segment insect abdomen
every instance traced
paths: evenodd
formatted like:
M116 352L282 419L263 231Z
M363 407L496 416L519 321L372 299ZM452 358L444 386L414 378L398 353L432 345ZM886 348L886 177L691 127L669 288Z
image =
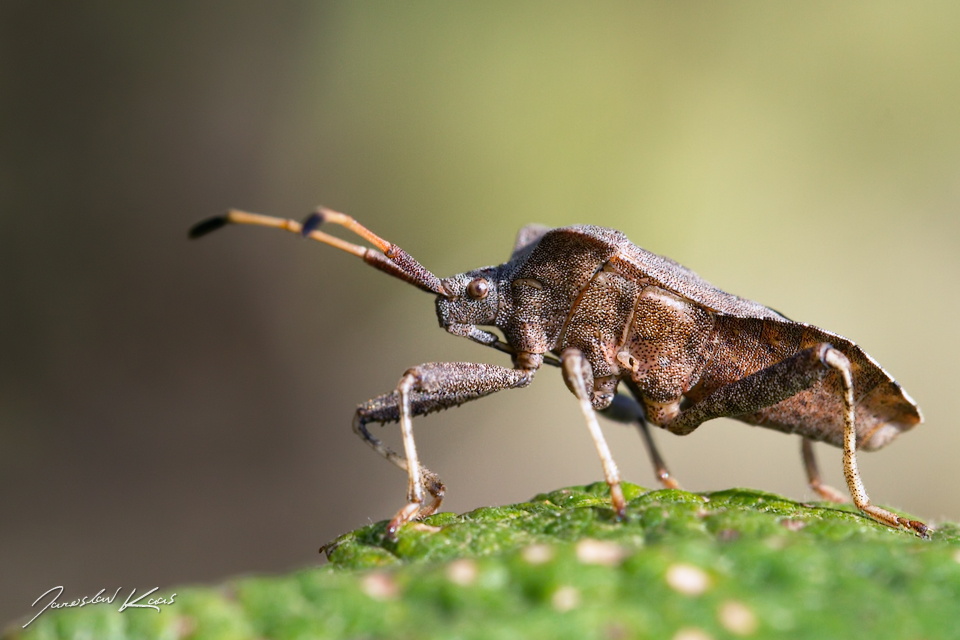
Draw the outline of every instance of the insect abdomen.
M913 402L884 370L855 344L843 337L827 332L812 325L768 318L745 318L717 315L715 328L717 348L712 360L695 387L685 394L691 401L699 401L714 390L778 362L802 350L820 343L830 343L850 359L853 372L856 409L856 426L861 449L872 450L884 446L900 432L918 424L921 418ZM779 403L752 414L734 417L742 421L842 446L843 426L840 381L837 373L833 373L813 386Z

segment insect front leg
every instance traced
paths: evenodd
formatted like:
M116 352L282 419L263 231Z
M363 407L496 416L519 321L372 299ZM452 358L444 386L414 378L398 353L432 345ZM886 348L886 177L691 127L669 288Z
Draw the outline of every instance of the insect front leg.
M612 506L619 519L624 519L626 506L620 483L619 471L599 426L588 389L593 388L593 377L591 365L579 349L571 347L564 350L561 356L563 377L568 387L579 400L580 407L601 460L606 481L610 489Z
M719 388L689 408L680 411L662 426L674 433L682 435L690 433L706 420L719 417L732 417L751 414L780 402L815 384L832 371L839 372L843 393L843 419L844 423L843 452L844 475L855 505L862 512L877 521L895 528L904 526L925 537L927 528L922 522L905 519L877 506L871 504L859 474L856 457L857 442L852 369L846 356L830 344L820 343L782 361Z
M364 408L373 403L380 403L393 398L396 402L397 395L394 393L381 396L362 405L356 412L353 424L353 431L378 453L397 466L405 472L408 472L408 462L405 456L394 451L369 432L366 425L371 421L375 421ZM424 517L436 512L439 508L445 495L445 487L436 474L421 465L420 472L423 489L433 497L433 502L421 510L420 515Z
M386 533L391 539L402 525L418 517L425 517L435 512L443 498L444 487L436 475L420 466L412 430L412 417L450 408L504 389L525 387L531 382L535 373L535 369L508 369L494 365L460 362L448 363L428 363L408 370L401 379L396 391L368 401L359 407L354 422L354 431L376 451L408 473L407 504L391 519ZM383 423L400 421L405 456L396 453L371 434L365 426L371 422ZM425 491L433 496L432 504L425 505Z
M652 437L643 406L634 398L622 393L617 393L614 397L612 403L605 409L601 410L600 414L614 421L636 425L642 437L657 478L663 487L673 489L680 489L681 487L677 480L672 476Z

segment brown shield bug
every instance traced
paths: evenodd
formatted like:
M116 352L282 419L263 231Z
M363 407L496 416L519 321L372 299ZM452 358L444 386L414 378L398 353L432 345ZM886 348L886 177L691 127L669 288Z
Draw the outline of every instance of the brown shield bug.
M382 239L345 214L321 208L302 222L237 211L199 223L189 233L196 238L231 223L273 227L303 235L356 255L374 267L436 295L437 316L443 329L511 355L513 368L465 362L426 363L405 371L396 390L359 405L353 430L375 450L408 473L407 503L392 519L386 532L392 537L403 523L435 513L444 497L444 486L436 475L420 465L412 432L412 417L460 405L504 389L526 387L543 363L560 367L569 390L576 396L601 460L614 511L621 518L626 512L618 470L598 424L596 413L638 426L661 484L677 488L650 435L648 422L684 436L709 419L725 417L801 436L803 460L811 487L826 500L844 501L840 493L821 482L811 443L819 440L843 448L844 475L855 505L870 518L895 528L905 527L925 537L927 526L871 504L858 473L856 450L876 450L923 420L914 401L881 366L849 339L811 325L793 321L758 303L721 291L678 263L639 248L618 231L589 225L552 229L532 224L521 229L508 262L440 279L397 246ZM405 456L391 450L367 430L368 423L400 422ZM343 226L377 247L371 250L316 230L323 223ZM483 329L479 326L497 327L505 339Z

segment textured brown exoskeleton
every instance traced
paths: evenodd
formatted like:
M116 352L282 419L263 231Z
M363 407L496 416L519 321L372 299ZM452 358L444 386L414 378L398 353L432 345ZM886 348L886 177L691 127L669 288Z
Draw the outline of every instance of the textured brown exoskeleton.
M531 224L520 231L509 261L440 280L397 246L380 238L347 215L321 208L302 223L238 211L197 224L190 235L196 238L229 223L270 226L298 233L357 255L371 265L435 295L439 323L448 332L511 354L514 368L464 362L423 364L405 371L396 390L358 406L353 429L379 453L408 473L407 503L391 520L387 533L392 537L403 523L435 513L445 492L437 475L420 466L412 433L412 417L450 408L504 389L526 387L544 362L561 367L564 380L577 399L601 459L614 510L622 518L626 510L618 470L597 422L596 412L638 426L662 485L677 488L653 442L647 421L678 435L689 434L708 419L727 417L801 436L803 458L811 487L826 500L843 501L842 495L820 481L811 443L817 439L843 448L844 475L855 504L866 515L893 528L903 526L925 536L928 527L871 504L857 470L856 451L878 449L923 420L916 404L884 369L850 340L811 325L793 321L760 304L720 291L680 264L637 247L618 231L589 225L552 229ZM400 422L406 456L392 451L368 431L367 424ZM356 245L316 230L324 222L344 226L376 246L379 251ZM506 341L483 329L480 325L500 328ZM617 392L622 382L631 395Z

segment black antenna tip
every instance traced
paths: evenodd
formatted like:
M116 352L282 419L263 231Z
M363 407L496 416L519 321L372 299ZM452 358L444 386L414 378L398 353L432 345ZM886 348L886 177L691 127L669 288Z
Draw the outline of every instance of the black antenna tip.
M229 221L226 216L218 216L203 221L196 224L189 230L189 238L196 239L208 234L227 225Z
M314 212L305 218L302 223L301 234L304 237L309 236L311 232L317 229L324 221L324 215L319 212Z

